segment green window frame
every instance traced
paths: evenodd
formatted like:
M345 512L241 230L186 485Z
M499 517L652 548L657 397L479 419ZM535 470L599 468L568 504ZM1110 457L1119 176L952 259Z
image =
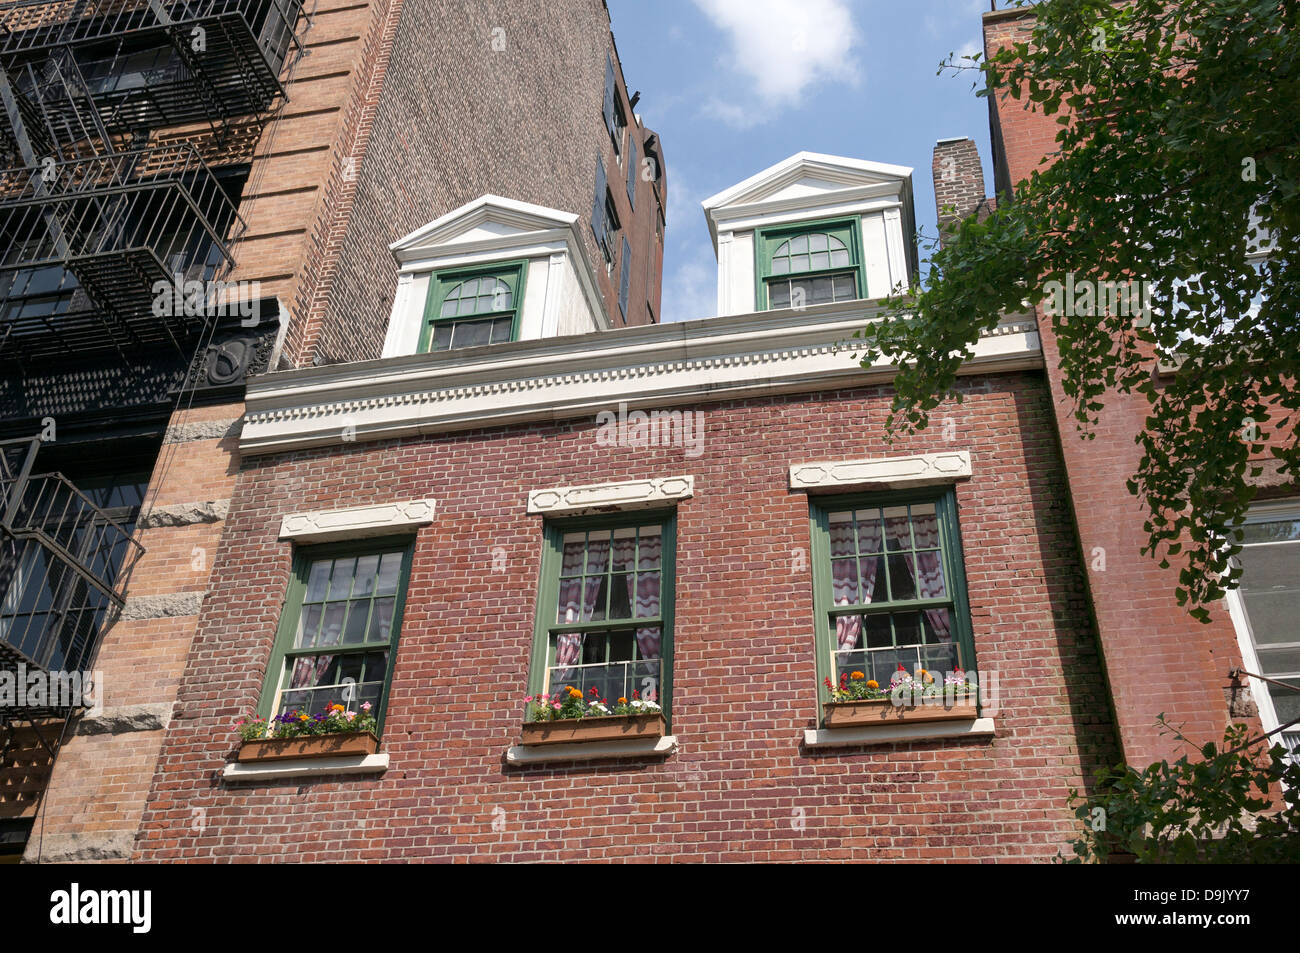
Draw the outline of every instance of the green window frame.
M821 702L832 700L823 680L839 683L841 673L860 671L884 688L900 663L911 673L919 665L937 672L975 669L975 656L955 491L951 488L816 498L810 505L818 691Z
M671 727L676 532L674 512L638 511L624 514L556 521L545 523L541 572L529 677L529 694L554 693L570 686L614 703L619 696L631 699L633 690L659 703Z
M755 245L756 300L760 311L793 306L794 287L802 287L805 293L804 306L829 302L867 298L866 271L862 253L860 218L853 218L803 222L760 230Z
M259 717L269 718L287 710L301 710L313 716L331 703L343 703L352 711L368 700L382 732L409 581L414 541L408 536L304 547L297 550L258 710ZM347 678L354 682L355 694L351 700L343 698Z
M450 350L518 340L519 320L526 279L527 265L526 259L476 267L435 272L430 278L419 348L421 352Z

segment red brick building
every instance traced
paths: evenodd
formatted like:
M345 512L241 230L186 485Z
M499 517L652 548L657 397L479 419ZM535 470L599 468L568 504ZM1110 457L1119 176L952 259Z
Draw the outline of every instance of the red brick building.
M891 367L858 367L844 343L872 312L877 283L914 280L910 169L802 153L705 202L719 250L719 295L735 309L715 319L499 343L456 354L410 354L401 343L402 307L394 307L386 358L269 373L250 385L240 443L241 471L133 852L134 860L681 859L1047 860L1074 829L1064 795L1117 753L1036 333L1030 316L1011 316L974 350L961 379L966 402L945 407L929 434L889 446L883 440ZM827 720L825 682L860 671L886 682L897 667L981 672L982 708L948 721ZM336 701L370 701L382 718L379 750L316 760L236 761L236 720ZM664 711L663 732L546 745L523 735L524 698L568 687L656 699ZM484 202L399 243L398 259L441 256L487 212L499 217L492 254L510 260L540 232L565 229L544 212Z

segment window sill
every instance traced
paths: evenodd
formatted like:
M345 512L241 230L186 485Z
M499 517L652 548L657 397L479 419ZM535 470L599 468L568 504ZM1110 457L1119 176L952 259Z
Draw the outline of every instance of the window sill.
M666 757L676 752L679 743L676 735L665 735L624 740L583 742L537 745L513 745L506 751L506 761L512 765L523 765L565 761L583 761L637 758Z
M228 782L260 781L335 775L381 774L389 768L389 755L385 753L323 758L291 759L228 763L222 774L223 779Z
M883 724L878 725L837 728L809 729L804 730L803 745L809 749L860 746L946 739L991 738L996 734L993 718L976 718L971 720Z

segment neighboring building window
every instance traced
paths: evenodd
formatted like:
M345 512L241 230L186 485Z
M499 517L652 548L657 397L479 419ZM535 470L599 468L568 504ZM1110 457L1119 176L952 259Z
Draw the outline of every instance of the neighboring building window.
M592 230L607 266L611 274L615 262L618 234L620 226L612 195L608 187L608 181L603 161L597 156L597 173L592 215Z
M364 544L303 549L298 554L286 598L260 711L263 718L298 710L313 716L331 704L340 703L355 711L367 701L381 723L395 654L413 547L409 541L368 541Z
M607 64L603 104L603 114L606 127L612 141L616 157L621 158L623 138L627 124L626 117L617 93L617 86L612 58L607 54Z
M1237 557L1242 567L1240 589L1234 594L1242 611L1246 638L1242 647L1247 669L1284 684L1257 683L1262 690L1261 720L1267 731L1300 717L1300 690L1288 690L1287 685L1300 689L1300 635L1294 623L1300 615L1300 500L1291 505L1258 507L1242 527L1242 550ZM1300 724L1281 734L1279 739L1295 757L1300 753Z
M630 272L632 263L630 246L628 240L624 237L622 247L621 267L619 297L619 306L624 322L626 322L630 284Z
M674 518L629 514L622 518L547 524L546 529L538 613L529 688L534 693L553 693L570 686L611 702L639 693L641 698L658 701L668 716L671 697L672 632L675 543Z
M910 673L919 666L937 673L974 669L974 657L953 490L934 493L838 498L814 503L811 513L819 684L826 676L838 683L841 674L859 671L884 686L901 664Z
M626 189L630 207L635 210L635 198L637 175L637 152L636 143L633 138L629 143L627 168Z
M857 220L763 231L757 244L759 284L765 308L801 307L864 297L865 275L861 257Z
M420 347L420 351L439 351L464 348L514 340L518 332L518 319L525 275L525 262L493 264L490 268L434 274L431 280Z

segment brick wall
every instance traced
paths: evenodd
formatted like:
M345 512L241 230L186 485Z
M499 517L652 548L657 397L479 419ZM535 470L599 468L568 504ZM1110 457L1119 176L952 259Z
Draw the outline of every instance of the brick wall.
M982 163L975 142L967 138L939 140L933 152L932 169L938 224L942 232L953 222L964 218L981 207L986 201Z
M1037 373L962 380L965 403L945 405L952 443L932 434L887 447L880 435L892 391L882 387L704 405L705 452L693 460L677 449L597 447L594 419L309 451L245 461L154 783L134 854L137 860L598 859L780 860L784 859L951 860L1047 859L1072 835L1065 791L1116 754L1044 385ZM995 740L937 741L827 752L800 750L801 731L817 721L807 497L787 489L790 462L935 451L971 449L975 477L957 488L979 667L1002 675ZM527 678L543 521L524 512L529 488L684 473L696 475L696 496L679 504L673 721L682 749L665 761L506 768L503 750L516 741ZM257 704L290 569L291 547L276 538L283 513L428 496L439 500L436 521L419 532L383 742L393 764L385 776L227 785L217 776L237 746L231 725ZM495 547L506 551L506 572L492 572Z
M223 530L221 520L189 522L184 516L173 525L149 525L150 514L158 515L169 507L214 503L218 513L231 498L238 475L237 433L231 424L243 414L243 404L224 404L179 411L172 416L171 435L156 463L136 537L145 550L131 577L123 617L106 632L94 667L101 675L99 700L105 717L75 719L71 736L59 751L37 819L37 835L29 840L24 858L29 862L120 860L128 858L163 739L162 724L175 697Z
M1075 514L1124 752L1128 759L1138 765L1183 753L1171 738L1161 736L1153 722L1163 712L1197 743L1220 739L1229 719L1227 696L1233 685L1227 672L1241 661L1234 628L1223 605L1214 605L1210 624L1195 622L1176 602L1177 567L1162 571L1156 561L1139 553L1145 539L1141 502L1129 494L1124 483L1136 472L1141 453L1133 438L1144 426L1149 406L1143 395L1106 394L1104 411L1093 441L1080 439L1059 372L1059 348L1048 317L1040 312L1038 322ZM1056 119L1028 111L1025 101L996 96L995 151L1006 165L998 177L1013 184L1022 181L1055 149ZM1033 13L1006 11L984 16L986 53L1014 41L1028 41Z
M617 163L602 117L606 51L614 51L605 4L586 0L540 6L520 0L492 4L392 0L380 42L364 54L357 88L340 127L341 140L310 238L305 272L293 309L300 322L290 330L287 351L295 366L378 357L396 286L396 266L387 247L402 236L488 192L577 214L607 312L618 325L618 271L608 276L589 226L598 154L603 155L612 193L634 253L628 324L645 323L647 300L658 306L658 293L647 288L653 244L654 189L642 182L635 212L629 206L625 189L626 171ZM643 137L646 131L635 126L621 79L618 87L633 135Z

